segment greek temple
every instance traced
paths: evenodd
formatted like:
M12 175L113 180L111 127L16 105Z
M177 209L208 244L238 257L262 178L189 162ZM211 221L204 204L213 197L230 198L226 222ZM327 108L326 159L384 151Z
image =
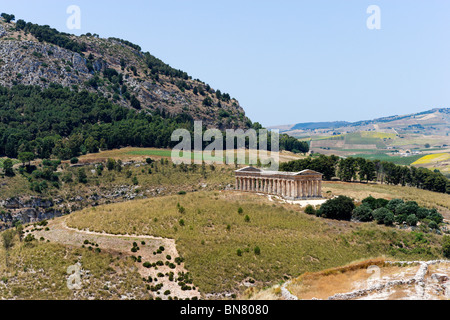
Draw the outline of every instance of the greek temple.
M277 195L289 200L298 200L312 198L322 198L322 174L312 170L304 170L296 173L290 172L268 171L252 167L247 167L235 171L236 185L236 190L241 191Z

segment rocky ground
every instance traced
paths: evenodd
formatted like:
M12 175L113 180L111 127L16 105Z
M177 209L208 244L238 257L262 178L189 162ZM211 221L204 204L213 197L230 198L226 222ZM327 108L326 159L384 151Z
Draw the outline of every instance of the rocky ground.
M182 299L200 297L200 294L197 289L187 290L183 290L177 279L179 275L188 273L183 263L179 264L175 262L175 258L179 257L174 240L147 236L123 235L117 235L102 233L96 233L85 230L77 230L66 227L64 217L49 222L45 228L36 228L31 226L27 228L27 234L32 234L37 239L43 239L65 245L77 247L85 246L86 247L98 248L103 251L118 253L123 256L130 256L141 257L141 262L137 261L138 270L140 274L150 287L160 285L161 287L151 293L155 299L158 297L164 300L170 296ZM144 267L144 262L155 263L159 261L163 261L165 265L148 268ZM135 254L131 250L133 247L133 243L137 243L139 249ZM174 264L172 268L165 263L166 261ZM173 281L168 275L172 272L174 275ZM161 247L165 248L163 252L157 253ZM147 280L151 278L151 283ZM171 292L167 294L167 289Z
M372 275L363 280L357 280L344 285L355 289L349 292L338 293L328 296L327 300L445 300L450 299L450 261L444 260L437 260L433 261L419 261L403 262L389 261L385 262L385 267L372 266L365 270L360 270L361 273L367 273ZM294 293L299 291L299 284L288 282L281 287L281 297L285 300L300 300ZM314 288L322 279L318 279L315 281L308 283L309 288ZM306 297L307 291L301 290ZM313 297L312 300L322 300L317 298Z

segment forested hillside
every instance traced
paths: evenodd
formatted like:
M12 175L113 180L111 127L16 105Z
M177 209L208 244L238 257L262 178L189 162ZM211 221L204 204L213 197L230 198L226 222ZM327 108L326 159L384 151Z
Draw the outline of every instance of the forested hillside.
M199 80L194 80L184 72L171 67L149 53L143 52L139 46L118 38L101 39L98 35L87 34L79 37L60 32L47 26L40 26L20 19L14 24L15 16L3 14L0 20L0 157L18 158L19 154L28 153L27 158L50 158L69 159L83 154L96 152L100 149L109 149L127 146L167 148L175 146L170 140L172 132L179 127L193 131L193 120L203 120L205 127L217 127L221 129L262 128L258 123L253 124L246 116L236 99L232 99L230 95L214 89ZM283 134L280 140L281 149L299 152L308 152L309 144Z
M128 41L116 38L104 39L95 34L88 33L79 37L60 32L48 26L42 26L19 19L14 24L15 16L3 14L0 20L0 85L10 88L18 84L31 85L47 88L53 83L60 84L73 90L83 89L100 94L115 104L139 111L160 111L170 115L186 114L197 120L202 120L208 125L224 128L250 127L251 123L237 100L199 80L195 80L185 72L171 67L148 52L143 52L141 47Z

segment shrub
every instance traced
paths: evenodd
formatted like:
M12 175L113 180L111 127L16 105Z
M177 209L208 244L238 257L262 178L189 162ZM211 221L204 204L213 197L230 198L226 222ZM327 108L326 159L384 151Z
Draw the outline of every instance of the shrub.
M427 208L424 208L422 207L418 209L416 215L419 220L421 220L427 218L430 212Z
M358 221L364 222L368 222L373 220L372 211L372 207L365 203L354 209L352 214L352 218Z
M395 218L394 214L391 212L389 212L385 215L384 220L384 224L387 226L392 226L394 224Z
M412 214L407 217L406 221L409 226L416 226L418 222L418 219L416 215L414 214Z
M376 205L377 199L371 196L368 197L362 200L362 204L364 204L368 206L373 210L377 209Z
M430 221L428 225L429 228L434 229L439 229L439 225L434 221Z
M450 236L444 236L443 239L443 247L442 245L443 250L443 254L445 258L450 258Z
M310 215L314 215L316 214L316 210L312 205L308 205L305 209L304 211L305 213Z
M238 214L243 214L244 211L242 207L239 207L238 210Z
M239 249L237 250L237 254L239 257L242 256L242 251L243 250Z
M436 209L432 209L431 211L430 209L430 213L428 218L433 221L434 221L438 224L442 223L443 221L443 217Z
M395 220L398 224L402 224L406 222L408 217L408 215L406 214L395 215Z
M355 207L354 203L352 199L346 196L340 196L336 198L329 200L323 204L319 210L319 216L330 219L341 220L347 220L347 221L351 220L352 214Z
M411 215L416 214L419 208L418 204L415 202L410 201L410 202L400 204L396 207L395 212L396 215L404 215L408 216Z
M385 221L388 214L391 214L393 219L394 216L393 213L386 208L380 208L375 210L374 210L372 214L374 218L377 222L379 224L385 224Z
M401 199L393 199L389 201L389 202L386 206L387 209L395 214L396 214L396 209L399 204L403 204L405 202Z
M255 256L256 255L260 255L261 253L261 251L259 247L257 245L254 249Z
M249 221L250 223L250 218L247 214L244 219L244 221L248 223Z

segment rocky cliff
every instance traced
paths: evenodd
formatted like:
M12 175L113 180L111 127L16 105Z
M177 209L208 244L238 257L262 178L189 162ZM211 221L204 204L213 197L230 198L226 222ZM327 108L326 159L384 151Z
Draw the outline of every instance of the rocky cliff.
M14 222L19 221L24 224L37 222L62 216L62 210L54 207L54 202L49 199L36 198L32 197L27 199L19 198L11 198L6 200L0 201L0 221L2 222L0 225L0 229L11 227Z

